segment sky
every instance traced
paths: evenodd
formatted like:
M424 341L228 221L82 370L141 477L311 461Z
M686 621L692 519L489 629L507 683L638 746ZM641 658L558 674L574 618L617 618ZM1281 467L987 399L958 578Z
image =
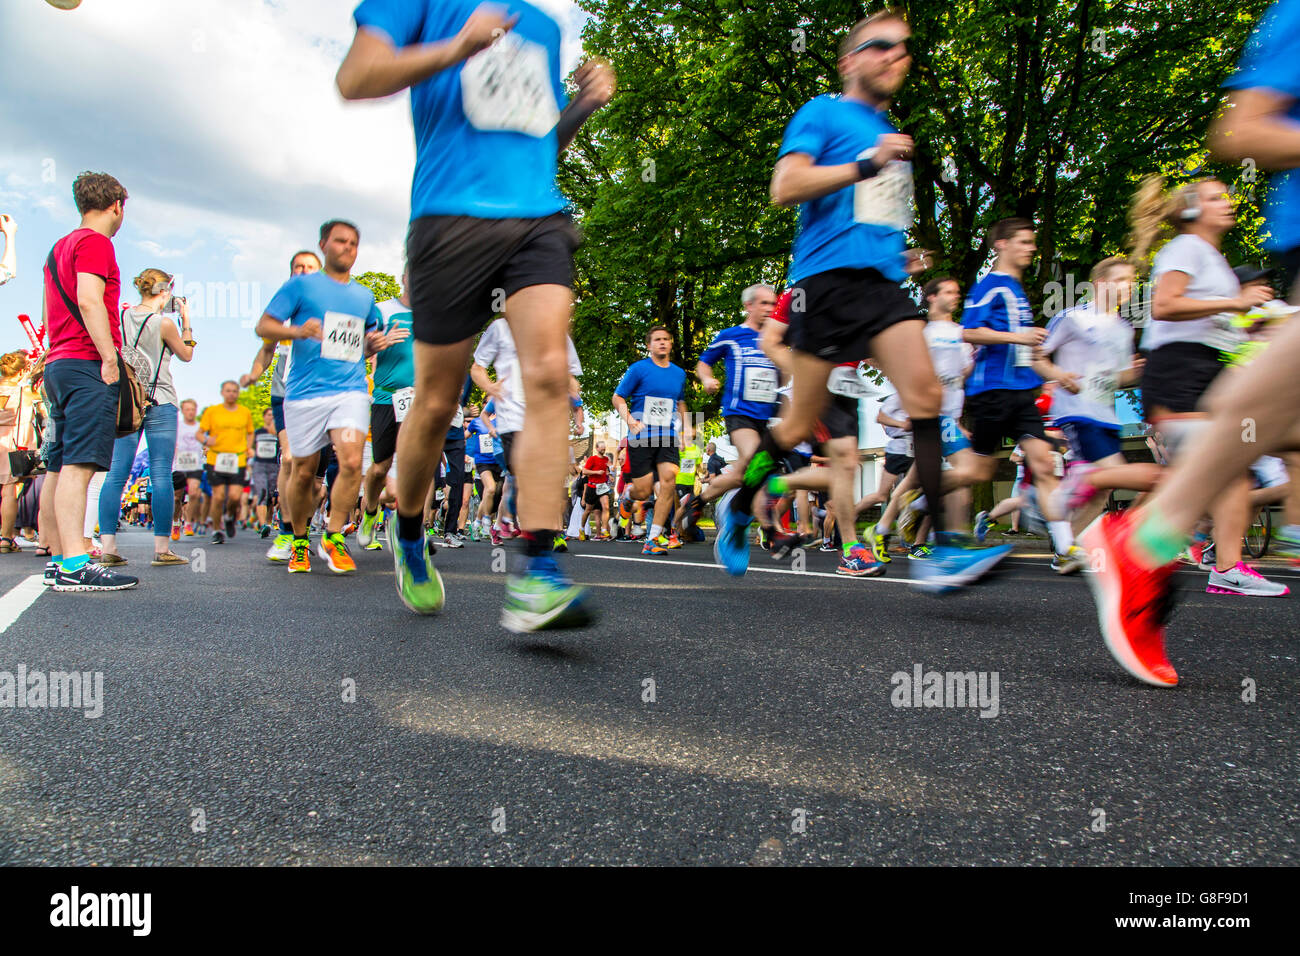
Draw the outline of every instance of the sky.
M300 249L315 249L321 222L340 217L359 223L363 239L354 271L400 273L414 155L408 95L345 105L332 80L353 36L355 0L85 0L76 11L57 10L41 0L0 0L0 210L17 220L18 277L0 288L0 352L31 346L16 317L24 313L41 323L41 267L51 246L80 223L71 196L71 183L83 169L116 175L130 194L125 222L115 241L125 302L139 302L130 280L148 266L173 274L190 302L197 348L193 363L171 362L179 394L205 405L219 401L219 382L247 372L258 346L251 327L288 272L289 258ZM569 0L532 0L555 17L563 32L565 72L578 63L583 13Z

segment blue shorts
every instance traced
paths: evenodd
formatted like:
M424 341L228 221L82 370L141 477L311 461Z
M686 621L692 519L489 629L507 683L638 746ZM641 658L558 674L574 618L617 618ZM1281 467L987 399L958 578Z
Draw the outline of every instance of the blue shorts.
M956 420L948 416L940 415L941 439L941 455L945 458L963 450L970 448L971 444L960 428Z
M65 464L93 467L97 471L108 471L112 464L119 409L119 382L106 386L101 377L100 360L58 359L45 366L43 387L49 403L50 436L44 449L47 471L59 472Z
M1121 453L1118 428L1101 424L1087 420L1058 421L1057 425L1065 435L1076 458L1091 463Z
M273 396L270 400L270 405L273 415L277 436L285 430L284 405L284 398Z

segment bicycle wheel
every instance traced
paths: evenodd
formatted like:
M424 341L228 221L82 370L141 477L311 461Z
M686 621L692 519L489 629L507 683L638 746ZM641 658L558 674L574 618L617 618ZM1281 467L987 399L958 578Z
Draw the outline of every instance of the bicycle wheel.
M1271 540L1271 514L1268 507L1262 507L1255 513L1243 539L1244 550L1253 558L1260 558L1265 554Z

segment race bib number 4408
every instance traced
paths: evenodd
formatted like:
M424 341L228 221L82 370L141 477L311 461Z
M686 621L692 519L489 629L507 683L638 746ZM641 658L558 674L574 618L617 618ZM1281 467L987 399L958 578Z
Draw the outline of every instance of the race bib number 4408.
M321 358L357 363L362 361L365 331L363 318L336 312L326 312L322 324Z
M551 78L548 52L542 45L507 32L491 46L468 59L461 72L462 106L469 123L479 130L515 132L539 138L550 132L558 122L559 112Z

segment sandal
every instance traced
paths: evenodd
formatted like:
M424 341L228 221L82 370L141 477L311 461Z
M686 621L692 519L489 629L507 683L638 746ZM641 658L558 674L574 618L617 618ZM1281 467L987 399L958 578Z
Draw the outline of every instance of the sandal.
M17 545L14 539L9 537L0 536L0 553L14 553L21 550Z
M155 554L151 564L153 566L185 565L189 563L187 559L170 551Z
M40 557L45 557L47 558L52 557L52 550L47 546L38 546L34 552L35 556Z

